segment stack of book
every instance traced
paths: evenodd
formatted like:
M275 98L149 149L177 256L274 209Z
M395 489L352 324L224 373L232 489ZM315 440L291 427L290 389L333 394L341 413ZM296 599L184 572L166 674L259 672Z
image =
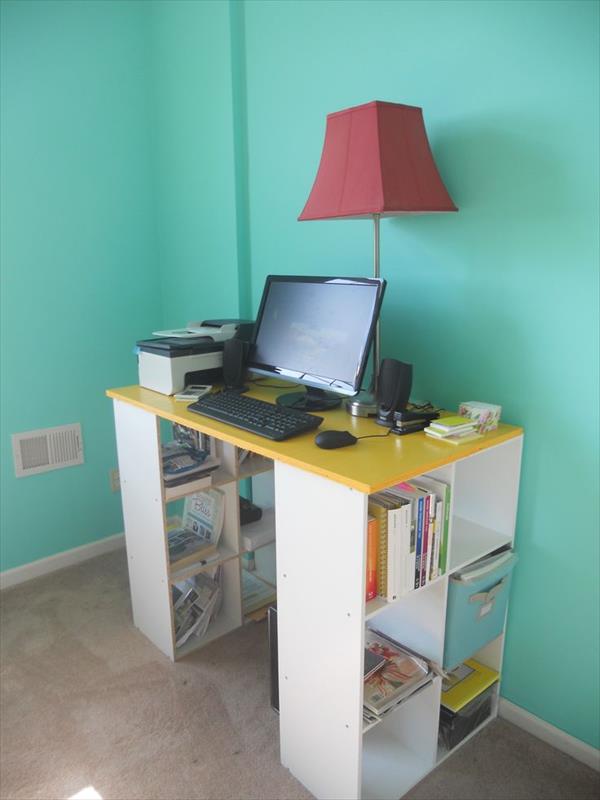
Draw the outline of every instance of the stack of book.
M427 661L379 631L367 629L365 633L365 659L363 705L363 720L368 723L376 722L421 687L432 679L432 671Z
M432 438L448 442L452 444L459 444L481 438L481 434L477 433L477 420L472 420L458 415L456 416L444 417L432 422L425 430L425 434Z
M450 515L450 486L436 479L427 476L394 485L369 497L369 519L367 535L366 601L374 599L377 595L391 602L411 591L427 584L446 572L447 549Z

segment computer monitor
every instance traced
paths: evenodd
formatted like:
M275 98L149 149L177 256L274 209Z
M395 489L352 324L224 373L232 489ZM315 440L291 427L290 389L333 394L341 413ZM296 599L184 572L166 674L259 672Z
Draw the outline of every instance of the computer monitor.
M339 405L343 396L354 396L360 389L386 284L383 279L269 275L266 280L249 354L248 369L254 373L302 384L306 391L283 394L277 398L277 403L308 411L324 410Z

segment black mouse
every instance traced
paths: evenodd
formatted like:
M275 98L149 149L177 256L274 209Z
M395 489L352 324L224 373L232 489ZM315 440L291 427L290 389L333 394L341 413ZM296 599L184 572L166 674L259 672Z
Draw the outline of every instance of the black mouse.
M315 444L319 447L325 449L335 449L347 446L357 444L357 438L347 431L329 430L318 433L315 438Z

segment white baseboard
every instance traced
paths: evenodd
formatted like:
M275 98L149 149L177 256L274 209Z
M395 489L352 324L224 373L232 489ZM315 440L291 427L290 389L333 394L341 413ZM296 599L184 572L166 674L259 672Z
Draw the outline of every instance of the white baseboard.
M32 579L81 562L102 554L121 548L125 546L125 539L124 534L120 533L38 560L25 565L4 571L0 573L0 591Z
M500 697L498 710L499 716L503 718L579 761L595 769L600 771L600 750L570 735L505 699Z

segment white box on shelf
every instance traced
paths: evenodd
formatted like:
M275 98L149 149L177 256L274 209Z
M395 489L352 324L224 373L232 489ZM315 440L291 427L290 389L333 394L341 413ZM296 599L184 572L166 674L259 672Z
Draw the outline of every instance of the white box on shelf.
M496 429L499 423L501 414L501 406L475 401L469 401L460 403L459 410L459 415L478 422L478 433L484 433Z

